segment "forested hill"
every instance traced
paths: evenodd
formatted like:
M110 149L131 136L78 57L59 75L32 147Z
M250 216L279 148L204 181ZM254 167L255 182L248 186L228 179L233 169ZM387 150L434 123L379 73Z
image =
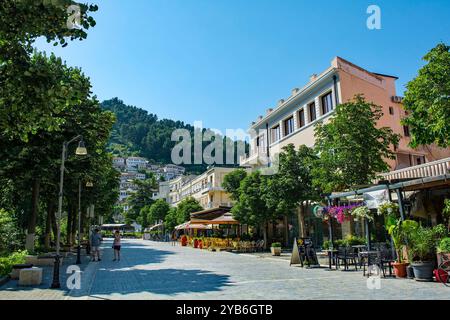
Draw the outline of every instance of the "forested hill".
M171 158L171 152L176 143L171 140L172 132L176 129L188 129L191 133L191 138L193 135L194 127L181 121L177 121L166 119L159 120L156 114L149 113L145 110L132 106L127 105L121 100L116 98L102 102L102 108L114 112L117 119L112 132L110 140L109 149L112 153L118 156L139 156L144 157L155 163L163 164L172 163ZM200 165L182 165L191 173L200 173L207 169L207 165L204 164Z

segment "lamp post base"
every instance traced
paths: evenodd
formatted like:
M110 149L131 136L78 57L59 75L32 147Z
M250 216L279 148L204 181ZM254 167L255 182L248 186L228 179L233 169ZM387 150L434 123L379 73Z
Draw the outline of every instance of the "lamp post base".
M78 245L77 250L77 258L76 262L77 266L79 264L81 264L81 247L82 246Z
M50 288L53 289L57 289L61 288L60 282L59 280L60 262L60 257L57 253L57 255L55 255L55 259L53 273L53 280Z

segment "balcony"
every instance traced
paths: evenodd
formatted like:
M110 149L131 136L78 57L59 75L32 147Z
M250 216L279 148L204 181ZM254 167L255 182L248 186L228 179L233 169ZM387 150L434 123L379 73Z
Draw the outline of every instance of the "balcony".
M450 158L446 158L440 160L406 168L381 174L381 180L396 180L415 179L429 177L433 177L448 174L450 173Z
M255 164L265 163L267 158L267 148L256 147L249 152L251 153L240 157L240 162L239 160L240 165L250 165Z

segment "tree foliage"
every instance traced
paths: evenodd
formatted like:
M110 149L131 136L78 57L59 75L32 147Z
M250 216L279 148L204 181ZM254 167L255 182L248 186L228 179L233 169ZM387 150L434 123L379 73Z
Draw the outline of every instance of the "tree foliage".
M190 218L191 214L203 210L203 208L195 198L191 197L188 197L184 199L177 205L177 224L181 224L190 220Z
M313 168L313 184L326 192L340 191L353 186L370 184L377 174L390 169L385 159L395 159L395 155L392 150L392 146L397 145L400 137L393 133L392 129L387 127L378 128L377 123L383 114L382 107L366 101L362 95L356 95L353 101L338 105L335 114L327 124L319 123L315 129L316 144L315 151L320 156Z
M435 143L444 148L450 146L450 46L440 43L422 58L428 63L419 70L418 76L407 84L407 90L403 101L404 107L408 114L403 124L410 126L411 140L411 144L414 148L419 145L423 145Z

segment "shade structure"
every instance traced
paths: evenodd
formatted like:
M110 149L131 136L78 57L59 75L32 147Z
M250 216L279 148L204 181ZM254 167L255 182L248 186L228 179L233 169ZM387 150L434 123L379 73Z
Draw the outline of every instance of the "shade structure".
M208 224L215 225L239 225L240 223L232 217L232 215L228 213L227 213L211 220L197 219L191 218L190 224L194 225Z
M151 230L152 230L163 227L163 226L162 222L161 224L158 224L153 226L148 229Z
M203 230L208 230L212 229L212 226L207 224L193 224L190 222L186 222L182 224L175 227L176 230L188 230L192 229Z

